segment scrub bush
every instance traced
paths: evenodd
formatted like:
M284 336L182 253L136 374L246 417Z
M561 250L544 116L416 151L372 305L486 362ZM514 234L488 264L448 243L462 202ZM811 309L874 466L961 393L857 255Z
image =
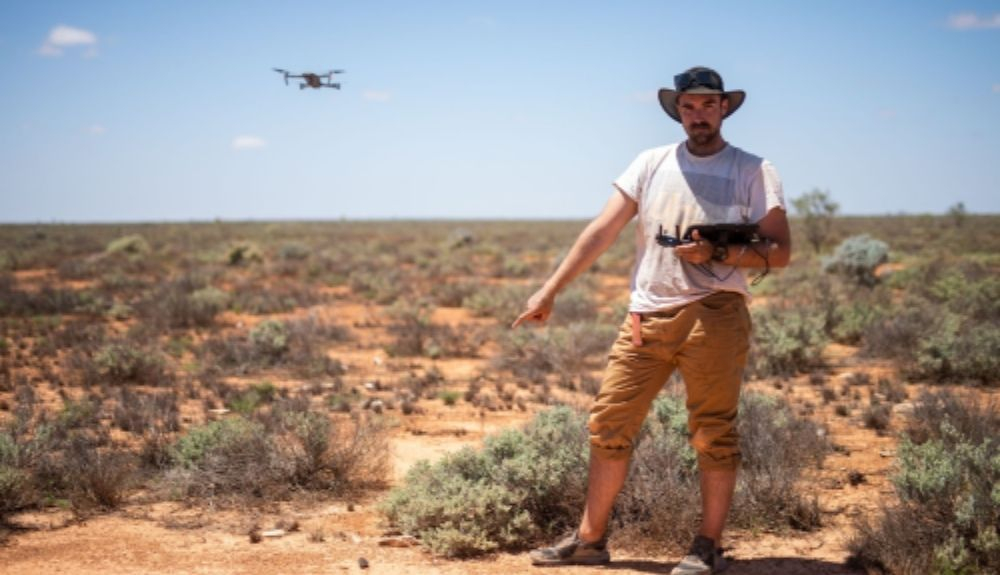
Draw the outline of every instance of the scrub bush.
M888 261L889 245L880 240L873 238L867 234L861 234L847 238L836 248L832 256L824 259L823 268L829 273L837 273L852 279L862 285L871 286L878 282L874 272L878 266Z
M900 365L901 371L910 378L922 378L937 382L970 381L994 386L1000 379L1000 334L995 327L995 320L989 316L961 314L945 309L943 303L936 303L916 294L910 294L890 313L868 326L863 339L863 351L868 355L894 358Z
M501 550L517 550L576 525L585 498L588 453L585 417L563 406L539 413L524 430L509 430L487 438L481 451L467 448L432 464L423 461L410 470L403 485L391 492L382 509L398 528L421 539L433 552L458 558ZM818 525L816 505L797 490L802 471L822 461L827 447L814 424L795 418L785 403L761 395L749 395L742 400L740 427L744 460L732 513L734 524L750 528L787 526L808 529ZM618 500L611 527L632 543L671 542L679 548L690 541L700 508L696 455L688 444L686 411L681 398L662 394L657 398L636 447L628 482Z
M492 360L498 369L508 369L517 377L540 383L550 374L555 375L561 385L572 388L591 370L601 366L617 334L617 328L603 323L579 322L563 326L552 326L544 329L524 330L509 330L501 333L499 342L502 351Z
M114 384L133 383L148 385L160 385L171 382L171 378L166 371L164 359L158 352L137 346L127 341L120 341L107 344L98 350L93 356L93 363L102 381Z
M145 238L138 234L133 234L118 238L108 243L105 250L106 254L124 254L134 256L139 256L151 253L151 247Z
M541 535L566 528L574 521L585 496L587 449L583 418L565 406L540 413L524 430L508 430L487 438L481 451L468 448L447 456L437 463L420 462L409 471L403 486L392 491L382 507L390 521L407 533L417 536L435 553L451 557L466 557L499 550L520 549Z
M748 368L751 374L757 377L764 377L776 375L786 376L809 371L821 364L821 355L828 341L825 329L825 319L823 314L810 306L794 306L780 307L771 306L752 309L753 327L751 347L748 363Z
M388 445L384 426L378 421L356 417L349 419L332 419L326 414L309 410L307 401L285 400L274 404L268 413L256 412L248 416L235 416L192 428L176 440L169 450L172 469L166 478L168 484L186 495L200 497L232 496L283 497L292 489L319 489L338 495L354 489L381 484L388 470Z
M390 310L394 340L387 348L388 353L395 356L424 356L433 358L446 357L474 357L478 355L479 348L483 342L481 334L468 328L472 333L462 331L447 325L433 323L431 318L434 308L427 300L413 303L396 302Z
M408 283L402 273L394 267L389 267L381 269L370 269L366 267L351 271L348 281L352 292L381 305L388 305L394 303L406 292Z
M45 315L65 314L83 310L88 302L86 294L74 290L56 289L48 285L44 286L36 292L23 291L15 288L13 280L7 276L0 276L0 316L15 317L27 317Z
M856 533L849 544L852 565L883 573L995 573L1000 571L1000 487L1000 409L995 400L981 404L963 401L947 391L923 395L918 401L915 414L909 421L898 450L898 467L892 478L899 503L885 507L874 520L862 519L856 523Z
M509 326L521 313L527 300L532 293L531 288L519 285L503 285L482 288L464 299L462 306L470 310L475 317L491 317L497 319L502 326Z
M281 322L270 318L259 323L250 330L249 339L255 357L266 363L277 363L289 351L289 337L287 327Z
M154 328L183 328L211 326L216 315L223 311L228 304L228 295L224 292L208 285L206 279L200 276L189 274L164 284L136 305L140 315Z
M341 362L328 356L325 351L325 343L332 341L342 341L348 338L348 332L340 326L322 323L312 315L302 319L283 321L268 319L257 324L245 335L216 336L205 341L197 353L209 364L242 373L247 373L269 367L287 365L304 377L336 376L343 374L344 368Z
M812 530L819 526L819 514L816 501L804 495L800 483L803 472L810 467L818 467L830 449L814 423L794 416L789 406L781 400L762 394L747 393L741 398L738 424L742 463L729 520L733 526L750 529L791 527L802 530ZM687 413L681 396L662 395L655 400L635 452L628 482L617 503L614 524L617 530L648 541L668 541L679 549L688 544L695 534L700 512L699 480L696 454L688 442Z

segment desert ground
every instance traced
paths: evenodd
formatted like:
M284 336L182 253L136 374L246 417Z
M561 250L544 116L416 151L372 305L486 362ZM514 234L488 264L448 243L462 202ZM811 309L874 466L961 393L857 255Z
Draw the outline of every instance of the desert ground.
M0 389L0 423L14 425L23 384L34 388L34 423L42 412L54 422L69 400L79 401L103 387L98 383L79 383L70 345L42 354L44 339L73 322L102 325L109 338L141 338L164 350L164 368L178 394L176 437L193 426L233 416L232 394L265 382L281 396L307 393L334 418L345 416L330 397L345 397L352 414L379 415L386 425L387 470L380 480L334 494L321 490L299 489L277 496L166 496L162 480L147 474L129 482L116 506L86 505L64 495L39 496L4 517L0 547L0 574L194 573L199 574L332 573L494 574L532 572L526 550L504 551L462 560L436 555L388 523L379 506L391 489L404 483L407 471L420 460L436 461L465 447L478 448L486 436L526 424L535 414L558 402L585 411L591 396L585 382L600 380L601 356L580 369L572 385L561 385L548 373L545 385L527 384L496 359L505 352L498 340L515 309L493 314L455 303L430 307L427 321L455 339L462 352L400 351L399 302L462 281L469 294L511 286L533 290L580 224L561 224L565 229L528 246L482 250L462 269L449 264L442 242L483 244L499 235L509 239L521 233L480 232L474 223L456 237L454 224L438 224L428 250L432 264L421 264L420 255L377 259L394 244L392 238L365 238L369 227L344 235L367 253L366 265L377 275L381 265L396 266L386 288L347 279L352 269L308 268L324 247L324 238L303 240L309 255L274 255L283 243L290 254L295 224L284 224L260 239L239 244L250 263L236 260L232 246L256 232L242 227L219 234L103 229L90 241L67 247L63 231L39 228L45 238L59 237L61 249L7 266L5 293L33 306L44 293L97 293L108 300L90 308L23 313L6 309L3 355L7 383ZM898 362L864 354L861 344L826 341L809 371L748 378L745 389L782 398L796 414L819 425L832 447L819 467L805 471L801 488L818 502L820 526L808 532L791 528L731 529L724 543L735 575L857 573L845 565L856 518L872 516L897 498L891 479L897 462L898 434L913 413L913 401L926 389L950 389L987 403L998 388L907 377ZM316 321L339 328L338 337L319 340L319 354L338 363L338 370L304 370L289 362L231 368L209 377L199 346L228 334L243 334L267 319ZM136 326L148 321L157 286L198 265L209 270L207 284L234 295L248 285L293 301L263 309L225 304L204 324L169 327L153 335L137 335ZM668 573L681 556L674 547L611 537L613 563L602 568L560 568L559 573ZM591 295L594 321L616 321L627 293L627 261L602 260L582 283ZM888 425L872 425L862 408L878 393L878 381L892 381L900 396L891 405ZM114 399L98 400L93 426L106 428L113 444L139 448L136 436L113 428ZM152 248L119 258L104 247L113 239L135 233L148 237ZM433 392L400 400L409 376L437 373ZM783 296L772 288L757 293L753 307L770 306ZM887 273L913 264L899 256L878 273ZM62 328L26 328L41 315ZM162 393L162 386L127 382L115 384ZM610 255L628 260L628 241ZM400 288L392 299L371 292ZM40 233L20 227L9 234ZM513 269L519 257L530 269Z

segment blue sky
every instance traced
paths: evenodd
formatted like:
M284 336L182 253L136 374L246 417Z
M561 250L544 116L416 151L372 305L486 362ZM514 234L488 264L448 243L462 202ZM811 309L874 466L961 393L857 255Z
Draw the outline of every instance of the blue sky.
M722 72L728 87L747 90L747 102L722 128L730 143L769 159L778 167L789 199L815 188L828 190L845 214L942 213L960 201L972 212L1000 213L1000 2L967 1L689 2L655 1L497 2L120 1L3 1L0 14L0 222L376 218L587 218L597 213L611 192L610 184L640 150L684 139L682 129L661 111L654 96L677 72L694 65L709 65ZM343 68L342 90L303 90L283 82L272 66L297 71Z

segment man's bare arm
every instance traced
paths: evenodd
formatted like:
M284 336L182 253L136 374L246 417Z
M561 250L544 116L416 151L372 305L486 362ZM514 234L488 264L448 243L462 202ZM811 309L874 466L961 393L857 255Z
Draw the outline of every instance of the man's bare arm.
M550 316L556 295L583 271L590 267L597 258L613 244L622 229L637 214L637 203L620 191L616 189L600 214L588 224L574 243L567 256L548 280L528 301L523 312L513 323L511 327L516 327L526 321L544 322Z

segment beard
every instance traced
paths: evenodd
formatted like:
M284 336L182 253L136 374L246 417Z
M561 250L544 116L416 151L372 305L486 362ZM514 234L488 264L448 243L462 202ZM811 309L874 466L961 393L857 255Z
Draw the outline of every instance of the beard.
M690 126L686 130L689 140L696 145L700 147L707 146L715 142L720 136L720 129L714 128L708 123L697 123Z

